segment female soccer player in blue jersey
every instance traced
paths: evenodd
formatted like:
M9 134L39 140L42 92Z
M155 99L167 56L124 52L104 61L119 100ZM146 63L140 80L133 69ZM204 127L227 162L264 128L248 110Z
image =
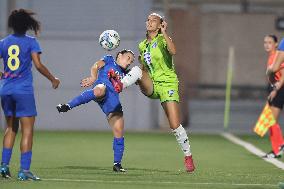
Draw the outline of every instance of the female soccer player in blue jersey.
M82 87L86 87L93 86L92 89L85 90L82 94L76 97L70 101L66 104L59 104L57 108L59 112L66 112L77 106L93 101L97 102L98 104L106 115L109 124L112 128L114 137L113 142L114 160L113 171L118 172L125 172L121 165L121 161L123 156L124 148L124 123L122 107L119 99L119 95L117 91L116 85L116 81L114 79L118 81L124 77L126 73L127 68L133 63L134 59L134 53L130 50L123 50L117 53L116 59L109 55L104 56L101 60L97 61L91 68L91 76L87 78L82 80L81 85ZM115 76L117 78L112 78Z
M3 111L5 115L7 124L3 141L3 145L1 167L1 175L5 178L10 178L11 176L9 169L9 165L18 128L15 123L19 118L21 126L22 136L20 147L21 153L20 170L18 174L18 180L40 180L39 177L35 176L30 170L32 156L33 130L35 119L37 113L35 104L32 71L32 62L33 62L37 70L51 82L53 88L56 89L59 85L60 81L52 75L46 67L42 64L40 59L41 49L39 44L36 38L26 35L27 30L33 30L37 34L40 29L40 23L32 16L36 13L22 9L12 11L12 12L8 19L8 26L12 29L14 33L6 37L0 41L0 58L3 58L4 62L4 73L2 73L0 89L1 102Z

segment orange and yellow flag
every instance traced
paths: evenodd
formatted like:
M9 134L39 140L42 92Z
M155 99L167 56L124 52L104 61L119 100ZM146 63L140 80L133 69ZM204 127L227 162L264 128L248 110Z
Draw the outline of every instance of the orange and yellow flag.
M254 132L260 136L263 137L270 127L277 123L273 115L268 103L267 103L264 108L261 114L260 115L258 120L254 128Z

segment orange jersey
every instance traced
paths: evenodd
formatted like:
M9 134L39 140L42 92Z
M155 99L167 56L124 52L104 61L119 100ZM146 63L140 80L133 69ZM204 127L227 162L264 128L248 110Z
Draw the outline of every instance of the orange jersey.
M270 53L267 63L267 67L268 67L273 64L274 59L276 54L276 51L274 51ZM279 81L281 77L281 73L280 70L284 68L284 62L282 63L281 64L281 65L279 69L275 74L275 80L278 81Z

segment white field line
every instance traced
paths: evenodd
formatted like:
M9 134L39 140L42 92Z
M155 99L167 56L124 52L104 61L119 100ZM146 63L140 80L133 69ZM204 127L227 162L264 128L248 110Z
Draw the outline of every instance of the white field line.
M237 186L261 186L274 187L278 185L272 184L267 184L249 183L218 183L220 182L214 183L195 183L179 182L161 181L156 182L152 181L141 181L123 180L119 181L109 180L99 180L93 179L95 180L87 179L63 179L57 178L59 179L53 178L52 178L41 179L44 181L65 182L82 182L101 183L110 183L108 184L115 183L119 183L124 184L122 183L135 184L170 184L177 185L175 184L192 185L212 185Z
M237 144L243 147L253 154L254 154L259 157L261 157L265 155L265 153L250 143L246 142L235 136L229 133L223 133L222 136L230 141L235 144ZM284 163L274 158L261 158L265 161L270 163L283 170L284 170Z

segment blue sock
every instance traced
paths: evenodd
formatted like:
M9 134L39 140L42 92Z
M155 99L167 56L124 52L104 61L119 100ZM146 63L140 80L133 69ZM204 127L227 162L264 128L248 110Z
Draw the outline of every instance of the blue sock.
M114 159L114 164L118 163L122 163L121 162L123 156L124 148L124 137L120 138L115 138L113 139L113 143Z
M9 165L12 153L12 148L3 148L2 153L2 162L0 163L7 165Z
M32 151L27 151L29 152L22 153L21 156L21 170L30 170L31 161L32 155Z
M82 104L84 104L96 99L96 95L95 97L93 89L89 89L91 90L87 90L85 91L80 95L76 97L69 102L67 103L70 107L71 109Z

